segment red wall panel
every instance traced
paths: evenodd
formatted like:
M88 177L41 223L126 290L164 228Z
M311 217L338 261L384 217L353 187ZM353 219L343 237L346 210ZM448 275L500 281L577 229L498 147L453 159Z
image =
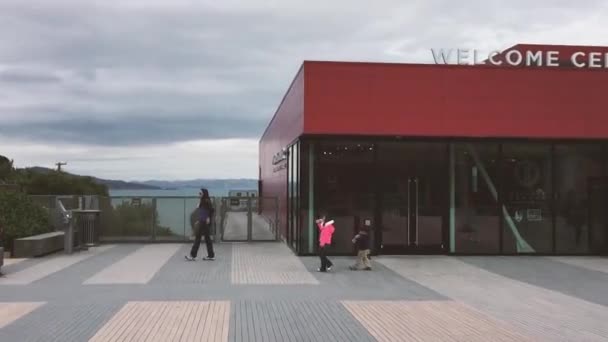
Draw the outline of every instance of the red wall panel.
M304 132L311 134L339 134L469 137L590 138L608 138L608 72L603 70L568 69L564 68L504 68L481 66L462 66L319 62L304 62L306 94Z
M273 165L273 156L297 138L303 133L304 117L304 75L302 67L297 74L282 101L278 109L260 141L259 148L259 160L262 191L261 196L279 198L279 215L282 234L286 237L287 207L287 169L284 168L275 172L274 168L280 165ZM263 207L266 214L273 218L276 208L268 206Z

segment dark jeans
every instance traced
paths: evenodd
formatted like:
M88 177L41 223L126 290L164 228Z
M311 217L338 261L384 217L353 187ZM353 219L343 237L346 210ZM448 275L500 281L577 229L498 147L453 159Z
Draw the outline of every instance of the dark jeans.
M319 254L321 262L321 265L320 270L322 271L326 271L328 267L332 267L333 263L327 258L327 254L329 246L325 246L323 247L319 247Z
M214 253L212 241L210 235L210 225L202 223L196 235L194 243L191 250L190 255L191 257L196 258L198 253L202 237L204 235L207 252L207 257L214 258Z

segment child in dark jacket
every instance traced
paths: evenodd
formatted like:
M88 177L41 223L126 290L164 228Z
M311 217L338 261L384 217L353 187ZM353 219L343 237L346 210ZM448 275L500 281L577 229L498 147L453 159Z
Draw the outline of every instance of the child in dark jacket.
M371 264L368 257L370 252L370 239L369 230L366 226L359 231L359 232L352 240L353 243L356 244L357 252L357 261L355 265L350 267L351 270L361 270L359 269L367 270L371 270Z

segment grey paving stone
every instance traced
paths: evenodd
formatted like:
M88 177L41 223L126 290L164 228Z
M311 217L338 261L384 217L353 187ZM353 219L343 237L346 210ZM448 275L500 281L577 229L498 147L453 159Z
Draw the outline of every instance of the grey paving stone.
M95 334L98 329L105 324L124 303L101 300L95 303L80 304L56 302L47 304L0 330L0 341L31 342L44 342L55 341L59 342L76 341L86 341Z
M149 285L168 284L220 284L229 285L232 259L232 248L231 244L223 243L214 243L214 249L216 260L212 261L203 261L200 256L205 256L206 252L204 242L200 246L199 258L195 262L186 261L184 257L189 254L192 244L186 244L164 265L150 282Z
M232 302L231 315L231 322L229 334L229 341L241 342L252 341L274 341L278 342L317 341L323 342L330 341L374 341L365 328L359 324L345 308L341 303L334 302L294 300L289 301L281 300L266 301L252 300L240 300Z
M439 300L446 299L446 297L415 282L405 278L383 265L372 260L372 271L351 271L348 267L354 264L354 257L332 257L331 260L334 265L331 271L326 273L314 272L319 268L320 262L318 257L303 257L302 260L308 269L312 271L314 275L319 281L321 285L322 291L332 290L337 290L343 293L343 297L385 299L430 300Z
M453 257L437 256L410 257L384 257L377 260L398 273L470 307L512 326L518 331L538 341L608 341L608 327L605 323L608 318L608 307L561 293L506 277ZM514 264L518 264L518 258L510 258ZM584 277L577 281L585 282Z
M500 275L523 282L551 290L599 304L608 306L608 274L568 264L543 257L510 256L508 257L460 257L462 261Z

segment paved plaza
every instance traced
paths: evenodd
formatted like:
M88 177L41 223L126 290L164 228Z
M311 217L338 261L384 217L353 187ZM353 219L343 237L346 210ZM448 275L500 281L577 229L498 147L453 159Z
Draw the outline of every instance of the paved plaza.
M190 246L181 244L127 244L105 245L71 255L58 254L36 259L9 260L0 283L0 341L372 341L608 341L608 264L606 259L595 257L463 257L431 256L373 257L373 271L352 272L347 269L353 260L347 257L333 258L335 266L331 273L317 273L318 259L313 257L296 257L283 243L216 243L217 260L188 262L183 259Z

